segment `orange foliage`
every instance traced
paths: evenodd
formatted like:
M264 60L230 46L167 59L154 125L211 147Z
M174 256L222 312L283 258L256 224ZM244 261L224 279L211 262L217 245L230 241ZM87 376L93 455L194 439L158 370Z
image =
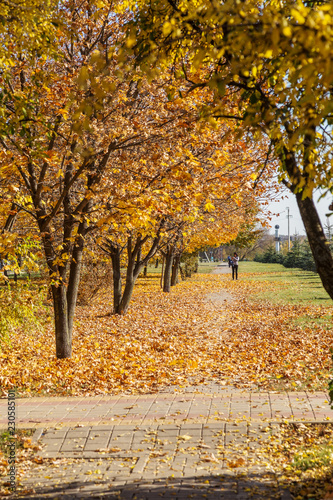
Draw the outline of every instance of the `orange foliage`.
M232 282L227 275L196 275L193 279L180 283L169 295L160 292L158 280L150 277L140 280L134 294L133 305L126 316L108 316L105 311L110 310L110 297L102 294L90 307L78 307L75 324L73 358L57 360L54 354L54 339L51 325L43 332L18 331L10 337L11 344L3 344L0 353L0 384L3 396L11 386L17 386L21 394L89 395L127 391L140 393L156 391L167 385L184 385L213 380L226 384L248 387L254 384L268 389L283 385L291 389L298 389L302 383L310 390L325 387L331 366L329 350L333 333L319 325L303 327L290 321L297 316L317 317L332 309L321 306L274 305L266 301L250 302L246 298L250 292L262 290L273 285L263 282ZM207 294L219 292L225 294L228 289L234 298L219 302L207 300Z

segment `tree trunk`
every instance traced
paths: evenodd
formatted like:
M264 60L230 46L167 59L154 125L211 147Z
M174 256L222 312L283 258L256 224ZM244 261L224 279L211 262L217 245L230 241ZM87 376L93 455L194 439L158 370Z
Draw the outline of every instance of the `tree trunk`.
M333 299L333 258L329 247L329 243L327 240L320 221L317 210L315 206L312 198L306 198L302 200L302 193L297 193L296 197L301 216L304 224L310 246L319 276L325 289L331 298Z
M185 276L184 270L181 265L180 263L179 265L179 269L182 281L185 281L186 277Z
M65 284L59 284L57 285L51 285L54 308L55 329L56 343L56 355L58 359L70 358L72 353L72 338L70 330L69 332L68 320L67 297L67 292Z
M110 252L112 262L113 278L113 313L118 315L119 306L121 301L122 293L121 267L120 256L121 258L121 250L118 248L113 248L112 252Z
M172 266L171 282L171 286L175 286L178 282L178 273L181 256L180 254L177 254L174 258Z
M165 255L163 252L162 261L162 265L160 281L160 287L163 288L164 271L165 259Z
M128 261L126 275L126 281L124 290L122 294L120 270L120 261L121 251L119 247L111 241L109 240L103 250L111 256L114 276L114 309L113 314L118 314L123 315L127 312L133 292L136 281L143 267L147 267L149 260L153 257L157 250L160 239L160 234L158 233L153 242L146 256L142 258L142 247L149 237L142 238L138 235L133 246L132 237L128 237L127 244L127 253Z
M144 268L143 275L146 276L147 276L147 265L145 265Z
M70 336L72 337L73 324L74 320L75 310L77 299L81 273L84 241L83 235L78 240L73 249L72 257L68 282L67 297L68 319L68 327Z
M67 288L62 278L58 274L58 282L54 284L54 276L57 276L58 266L54 264L55 255L52 243L52 238L49 226L44 227L42 218L38 219L39 228L43 236L42 240L51 283L51 290L53 302L55 330L56 352L57 359L70 358L72 353L72 337L68 322L68 313Z
M139 236L132 250L132 239L133 238L129 237L127 243L127 248L128 262L126 274L126 278L125 287L119 304L117 309L115 309L115 313L122 315L126 313L128 309L130 300L133 292L135 282L134 277L135 260L137 256L140 249L141 239Z
M121 301L118 308L117 314L121 314L122 315L126 314L127 311L131 300L134 288L135 283L137 278L137 275L129 274L127 274L126 278L126 282L124 290Z
M133 251L132 250L132 241L130 237L128 240L128 263L126 275L126 281L125 286L120 303L116 312L118 314L123 315L127 312L133 292L135 283L137 279L144 264L140 259L141 255L141 246L142 244L140 236L135 243Z
M76 240L73 250L70 268L70 273L67 287L66 283L66 273L67 265L61 266L54 264L55 255L52 243L52 236L49 226L43 227L43 220L40 218L38 222L40 229L43 234L43 246L51 282L51 290L53 301L55 330L56 350L57 359L70 358L72 353L72 332L76 302L78 290L82 260L82 255L84 243L84 226L79 226L78 233L80 232ZM57 276L57 283L53 284L54 280L54 276Z
M165 266L163 284L163 292L169 293L171 288L171 274L174 255L174 248L170 247L172 248L168 248L167 253L166 251Z
M4 226L1 232L4 233L5 231L12 232L15 221L17 217L17 215L20 210L15 203L16 202L13 202L10 209L10 213L8 216Z

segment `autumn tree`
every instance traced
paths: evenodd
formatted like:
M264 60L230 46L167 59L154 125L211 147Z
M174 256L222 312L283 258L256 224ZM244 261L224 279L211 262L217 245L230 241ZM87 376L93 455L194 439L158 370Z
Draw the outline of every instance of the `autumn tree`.
M156 142L156 136L118 156L111 174L112 186L107 185L104 203L106 212L97 224L107 224L107 235L101 246L112 258L114 274L114 313L124 314L127 310L135 282L141 270L158 250L164 256L163 290L169 293L171 284L175 284L179 260L184 249L183 244L190 233L201 232L201 245L205 236L211 242L215 231L214 241L222 242L229 241L237 232L238 225L243 221L245 207L253 203L251 178L265 158L264 144L229 139L221 148L221 138L232 133L231 129L222 123L214 130L205 122L200 122L196 105L198 97L195 92L193 97L177 102L170 102L165 92L154 100L154 108L161 106L160 112L154 119L159 125L162 133ZM126 268L125 287L121 295L121 266ZM224 227L212 224L215 220L211 212L216 211ZM149 93L155 87L162 89L162 80L151 82ZM136 122L139 131L140 123L138 118ZM162 126L161 117L167 125ZM132 166L126 168L129 161ZM210 232L206 226L211 226Z
M123 314L127 311L135 282L141 270L158 250L165 255L164 291L169 291L171 271L175 246L179 255L179 242L182 238L183 231L205 212L214 209L212 202L215 198L232 198L236 207L241 204L241 191L256 170L258 162L263 161L262 143L228 140L221 150L221 139L233 130L222 123L214 130L205 122L201 122L197 105L198 99L210 98L210 91L198 89L185 99L169 100L172 89L170 71L149 83L143 78L138 82L132 82L134 121L137 133L145 134L146 139L113 156L112 168L104 176L104 189L101 193L100 208L91 219L102 231L99 241L100 247L111 257L113 268L114 304L113 309L116 314ZM121 266L126 268L125 286L122 291ZM151 125L147 129L147 116Z
M104 175L111 165L112 155L145 140L146 134L153 133L150 127L148 114L139 134L136 129L133 104L135 91L118 70L114 48L120 34L119 25L124 19L112 11L113 2L97 3L88 0L83 2L63 2L58 5L58 17L62 26L53 42L52 57L46 57L44 53L35 51L33 62L22 53L20 44L13 43L12 66L10 75L4 74L1 80L2 92L0 96L1 108L5 110L0 119L1 153L1 176L8 181L4 187L7 198L21 210L30 215L39 234L49 274L54 308L57 358L71 357L73 323L84 248L87 236L95 227L90 223L93 213L98 211L97 195Z
M332 192L332 159L331 136L332 114L333 7L331 3L281 1L260 6L251 0L244 2L204 0L195 3L190 1L158 0L149 3L144 0L132 4L134 19L128 26L127 47L136 58L136 63L144 70L155 74L169 66L180 67L175 73L182 95L199 87L208 87L214 90L214 98L209 105L202 103L202 113L212 121L222 119L236 120L240 133L250 130L257 137L264 135L269 138L270 144L267 159L267 165L274 154L280 165L280 180L295 194L312 252L324 287L333 299L333 259L313 199L316 187ZM225 109L225 98L234 103L233 109Z
M1 41L0 48L1 67L2 75L11 69L15 64L16 56L12 53L19 49L21 58L28 59L32 61L36 50L46 52L52 49L52 40L59 26L59 20L57 16L57 2L53 0L34 0L6 1L1 2L0 23L0 37Z
M249 147L244 150L236 140L231 140L232 147L227 148L228 152L219 144L219 149L203 160L202 171L196 193L191 196L192 206L190 212L193 217L181 217L181 213L177 215L181 228L169 242L163 253L165 266L163 284L163 291L170 292L170 286L175 285L177 278L177 272L183 252L190 254L195 253L207 246L215 247L230 242L240 233L245 225L256 224L259 219L260 208L252 188L251 178L264 160L264 151L257 147L255 161L253 160L254 148ZM265 187L259 187L263 197L268 195L268 184L273 188L275 184L270 181ZM223 155L226 161L222 161Z

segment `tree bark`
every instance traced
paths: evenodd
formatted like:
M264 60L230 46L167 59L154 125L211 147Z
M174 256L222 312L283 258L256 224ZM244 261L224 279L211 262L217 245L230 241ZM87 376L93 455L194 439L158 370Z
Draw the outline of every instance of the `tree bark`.
M113 313L118 315L119 306L121 301L122 293L121 265L120 259L121 257L121 250L118 246L114 246L110 253L112 262L113 278Z
M145 257L142 257L142 248L148 237L143 238L143 240L139 234L133 246L132 236L127 239L127 252L128 260L125 285L123 293L121 289L120 264L120 257L121 251L119 248L119 254L115 255L114 249L116 245L109 241L104 249L108 253L111 255L114 277L114 307L113 314L125 315L128 310L136 281L143 267L147 266L149 261L157 251L160 238L159 232L154 239L150 248Z
M70 266L70 270L68 282L67 297L68 319L68 327L70 336L72 339L72 334L74 318L75 310L77 299L81 273L84 243L84 234L79 234L78 230L78 235L75 242L72 254L72 258Z
M167 250L165 260L165 266L163 282L163 292L168 293L170 292L171 286L171 275L172 267L174 256L174 248L170 246Z
M52 237L50 227L47 225L44 227L42 217L38 219L39 229L43 235L42 240L51 283L51 290L53 302L55 330L56 352L57 359L70 358L72 353L72 347L71 343L72 339L68 323L68 313L67 288L62 278L57 274L58 268L54 263L55 256L52 241Z
M171 286L175 286L178 282L178 272L180 263L181 255L179 254L177 254L174 258L172 266L171 281Z
M72 353L72 339L68 324L67 294L66 288L64 284L51 285L54 308L55 331L56 341L56 355L58 359L70 358Z
M185 281L186 278L185 275L183 267L182 268L181 264L179 264L179 269L182 281Z
M296 199L305 228L310 246L319 276L326 291L333 300L333 258L329 247L329 243L326 237L319 218L318 213L312 198L306 198L302 200L302 193L296 193Z
M132 274L130 274L126 276L126 282L124 290L121 301L118 308L117 314L125 315L128 310L131 298L133 293L134 287L137 278L138 277Z
M16 202L13 202L10 209L10 213L7 218L4 226L1 232L4 233L5 231L12 232L15 221L20 210L15 203Z

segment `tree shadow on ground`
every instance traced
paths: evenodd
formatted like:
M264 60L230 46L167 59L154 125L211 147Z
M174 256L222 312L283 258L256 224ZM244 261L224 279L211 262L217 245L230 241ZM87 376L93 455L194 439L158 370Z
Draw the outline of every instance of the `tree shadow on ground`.
M64 500L70 500L86 498L112 500L110 499L127 500L153 500L164 499L183 500L188 499L197 500L201 499L246 500L261 500L265 499L284 500L292 500L293 496L288 491L288 484L283 485L279 484L275 475L269 471L240 473L236 474L226 472L214 475L196 475L184 477L159 477L139 480L131 480L129 473L126 478L120 471L115 480L109 479L101 480L96 483L92 481L72 481L67 484L63 482L59 484L34 485L35 492L23 496L26 500L52 498L60 498Z

